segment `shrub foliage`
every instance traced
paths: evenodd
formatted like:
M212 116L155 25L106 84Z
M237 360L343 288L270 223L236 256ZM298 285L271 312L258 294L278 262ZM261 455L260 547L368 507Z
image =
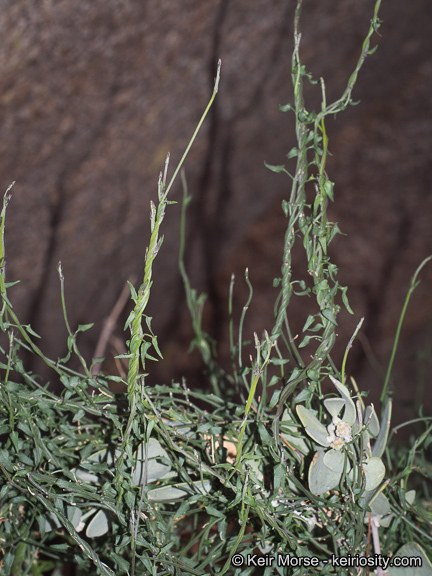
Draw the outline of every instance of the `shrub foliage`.
M152 266L163 241L160 231L173 183L217 93L220 79L220 61L211 100L172 179L168 182L168 158L158 184L157 204L151 203L151 237L146 256L143 283L137 288L129 284L134 307L126 323L128 378L94 372L100 357L88 365L78 349L79 334L92 326L82 324L73 332L67 318L62 267L58 267L69 354L56 361L47 358L37 344L38 336L31 327L20 322L8 297L12 285L5 282L4 226L10 189L5 195L1 215L0 327L7 343L1 350L0 419L0 521L1 573L6 576L60 574L63 565L74 562L78 574L133 575L365 574L377 567L377 574L384 574L387 567L364 563L369 559L419 556L422 568L388 568L388 574L431 574L431 507L429 497L431 468L426 459L432 419L418 418L421 429L408 447L391 447L391 401L388 384L394 353L383 389L381 411L368 404L345 372L347 355L360 325L347 346L342 366L336 366L331 357L340 306L349 307L346 287L339 285L337 267L331 260L327 249L339 231L337 224L329 221L326 210L336 195L325 168L329 151L325 120L353 104L352 92L365 58L372 53L371 38L380 26L378 0L357 63L340 98L328 104L324 80L315 81L301 62L299 25L302 0L298 1L295 14L292 65L293 102L279 108L294 115L297 143L286 155L287 165L266 165L272 172L291 181L291 195L281 202L287 222L280 277L274 280L280 291L275 303L274 326L262 335L243 335L243 322L253 290L246 271L250 295L237 324L232 310L233 278L229 299L232 369L229 373L218 364L214 343L201 324L205 296L192 289L184 262L185 218L189 197L184 171L182 229L179 264L194 330L193 346L200 351L211 391L189 389L185 381L148 387L145 382L149 361L161 356L146 308L152 288ZM21 360L23 350L42 357L62 384L64 390L57 396ZM311 310L298 341L290 329L289 306L293 299L309 296ZM303 82L315 83L321 92L321 110L308 111L303 96ZM304 279L294 278L291 265L294 245L303 247L307 261ZM126 395L111 392L111 384L121 381L127 389ZM71 355L79 357L81 368L78 372L68 366ZM424 261L416 272L403 311L406 307ZM334 389L324 395L322 384L330 380ZM341 557L358 563L340 564Z

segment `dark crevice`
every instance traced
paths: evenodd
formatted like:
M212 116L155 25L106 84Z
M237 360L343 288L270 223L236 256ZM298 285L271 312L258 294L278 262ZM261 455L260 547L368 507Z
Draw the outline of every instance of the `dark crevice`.
M32 296L30 303L30 310L28 322L37 333L41 331L40 325L43 307L45 302L44 297L48 290L51 275L58 265L55 261L59 239L59 232L62 225L67 204L67 190L66 186L71 174L77 173L82 165L90 155L109 124L113 108L112 101L119 87L118 81L115 81L111 88L109 102L94 129L85 146L81 147L80 152L73 158L67 159L62 169L57 176L55 187L55 196L51 206L51 212L49 222L49 238L42 265L42 272L39 284ZM34 364L40 362L34 354L28 352L22 355L30 370L34 370ZM63 147L67 148L67 143L73 140L77 134L74 130L63 143ZM67 354L66 343L62 356Z
M210 202L211 182L213 176L214 160L216 156L221 128L219 117L219 111L218 98L216 98L209 112L208 118L209 130L207 138L207 148L200 176L197 180L197 189L199 193L189 212L188 225L190 232L186 234L186 245L190 247L192 238L200 247L202 251L200 262L203 262L204 276L204 289L208 296L212 311L208 329L213 333L217 317L214 312L215 304L218 299L214 279L214 261L215 251L213 247L213 235L217 226L218 216L217 211L210 215L206 209ZM220 45L229 2L229 0L221 0L216 13L212 43L208 67L208 78L211 91L213 90L217 63L220 56ZM161 334L162 341L178 332L179 318L185 299L183 283L179 280L169 321ZM188 250L185 255L185 265L187 269L191 259L191 254Z
M235 151L235 123L252 112L264 95L265 90L274 70L274 65L284 56L282 46L288 32L290 22L288 16L291 9L287 6L281 19L281 25L275 38L269 59L269 65L264 67L264 72L260 78L251 78L255 83L255 88L249 101L237 109L232 122L221 122L217 100L213 110L210 140L206 161L199 184L200 196L196 206L196 223L200 226L206 286L206 290L211 308L211 316L209 322L210 333L217 342L221 339L225 316L224 312L227 305L226 298L222 297L217 285L217 277L220 249L223 244L224 220L233 193L231 184L232 180L231 169ZM214 79L214 64L217 60L222 27L226 14L227 2L221 2L220 10L213 47L213 59L210 80L212 86ZM210 184L215 166L214 158L218 158L217 173L215 180L214 198L209 200ZM215 207L210 214L206 213L206 202Z
M233 196L232 185L232 160L235 150L235 122L253 112L258 102L262 99L277 62L286 57L283 47L289 33L291 7L287 5L282 15L279 29L274 38L268 66L264 66L264 72L260 77L254 76L251 79L255 86L248 101L239 106L230 123L223 121L220 114L220 105L217 97L214 102L208 117L209 129L207 139L207 150L200 175L197 180L198 193L188 212L188 229L186 245L198 244L203 275L203 290L207 293L208 300L206 329L217 342L221 338L227 302L226 298L222 298L217 285L217 277L220 249L224 242L224 217L229 207L229 200ZM229 0L221 0L216 14L209 63L208 85L212 91L216 72L216 64L219 58L224 26L228 14ZM184 287L179 280L169 322L160 335L162 341L178 333L179 319L184 303ZM187 269L192 255L188 250L185 256L185 264Z
M393 247L381 270L378 286L373 292L369 291L365 313L365 320L363 326L362 331L367 340L372 346L381 340L382 335L382 319L385 314L384 307L389 293L392 288L392 278L394 270L397 268L401 253L408 244L408 240L412 229L412 220L407 210L403 206L399 206L398 213L402 215L399 222L397 238ZM352 369L354 373L360 373L364 365L364 350L360 347L356 347L356 353L352 355Z
M223 230L224 218L227 205L232 194L231 183L231 160L233 156L234 138L230 129L227 125L221 144L221 161L218 175L216 203L214 213L214 218L210 217L207 222L206 226L202 231L203 240L204 264L206 275L207 286L206 288L212 308L211 326L210 327L212 336L217 342L221 339L224 323L224 310L226 306L225 300L221 296L217 286L218 256L220 251L220 247L223 242Z
M211 305L211 316L209 322L209 329L214 338L217 331L218 318L216 313L218 298L215 282L216 253L215 246L220 226L220 214L218 213L217 198L215 203L212 202L211 194L212 188L211 184L213 177L218 148L220 148L220 136L222 129L222 124L219 112L219 101L217 97L210 111L209 121L210 125L207 153L203 164L202 171L197 184L199 192L194 208L193 221L193 228L198 234L201 239L202 258L204 273L204 286ZM213 88L215 73L215 65L219 57L220 47L224 23L226 18L229 0L222 0L219 5L214 31L211 54L209 64L209 87ZM215 181L215 195L220 196L220 183Z
M238 120L253 112L257 107L258 103L262 100L268 84L274 74L274 70L277 63L291 57L283 49L284 44L289 37L290 39L290 33L292 24L291 20L292 8L288 2L280 19L280 25L279 30L275 32L273 45L267 66L263 65L261 69L264 69L264 73L259 78L253 76L251 80L255 82L255 88L252 92L250 99L237 109L235 116L236 120ZM291 72L287 66L287 81L289 81Z

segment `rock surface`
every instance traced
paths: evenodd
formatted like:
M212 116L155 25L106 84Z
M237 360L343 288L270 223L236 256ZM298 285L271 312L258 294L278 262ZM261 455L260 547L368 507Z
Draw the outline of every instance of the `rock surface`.
M199 2L188 0L178 3L100 0L77 4L63 0L32 3L4 0L0 20L2 48L0 54L0 184L3 191L15 179L6 230L8 280L22 280L9 294L20 317L42 335L42 346L53 358L66 354L66 333L61 312L57 262L62 260L70 325L95 322L94 330L83 334L79 342L87 359L94 353L104 318L108 315L128 277L140 277L149 233L149 202L156 197L158 175L170 150L172 172L211 94L217 59L222 57L223 67L219 97L188 158L186 169L189 191L194 197L188 225L188 265L194 285L210 294L206 320L210 333L222 338L221 355L226 349L226 302L231 271L237 274L235 301L241 308L247 294L241 278L247 265L256 291L245 329L250 332L271 326L274 295L271 279L279 274L285 220L280 205L289 188L288 180L265 169L263 161L278 165L293 145L293 117L278 112L278 105L292 100L289 70L292 46L293 3L279 0ZM364 389L380 387L380 368L388 359L399 314L411 275L422 259L432 252L431 144L432 140L432 57L430 27L431 9L428 0L383 2L378 52L367 60L353 97L362 102L328 124L332 157L328 165L329 177L336 182L336 200L330 215L349 236L334 241L333 256L340 269L340 281L348 286L355 318L341 317L339 356L361 315L366 315L360 343L351 351L350 368ZM355 65L374 5L370 0L348 0L331 4L304 2L302 57L315 78L325 77L328 101L339 95ZM190 334L177 267L180 205L169 208L164 228L165 240L155 267L155 289L148 309L167 361L153 368L151 379L167 379L186 371L192 380L197 361L187 357L185 339ZM429 385L431 368L432 270L426 268L407 315L397 368L397 396L406 404L411 398L422 369ZM318 105L319 91L311 86L307 91L310 109ZM294 323L301 328L305 311L293 306ZM412 362L415 353L426 352L419 369ZM173 190L172 199L181 200L180 183ZM44 367L27 359L29 366L40 372ZM126 339L119 321L117 336Z

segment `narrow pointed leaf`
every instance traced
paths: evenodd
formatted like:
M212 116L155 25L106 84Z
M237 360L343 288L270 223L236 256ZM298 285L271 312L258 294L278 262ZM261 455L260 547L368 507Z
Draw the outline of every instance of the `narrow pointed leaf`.
M367 406L365 411L364 418L364 424L368 424L369 428L369 432L372 436L377 437L380 430L380 426L378 418L375 410L373 406Z
M377 457L381 457L385 450L387 442L391 419L392 407L392 402L388 401L384 410L383 416L381 422L380 431L377 438L375 443L372 449L372 455Z

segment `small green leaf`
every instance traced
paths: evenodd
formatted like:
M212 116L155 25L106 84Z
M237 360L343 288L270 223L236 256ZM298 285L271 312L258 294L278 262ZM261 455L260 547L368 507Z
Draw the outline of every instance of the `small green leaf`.
M286 364L290 362L288 359L280 358L271 358L269 362L269 364L271 364L277 366L281 366Z
M6 284L4 285L6 289L7 289L15 285L20 283L20 280L18 280L16 281L4 283ZM5 297L3 294L3 298Z
M416 490L410 490L405 493L405 499L410 506L412 506L413 505L415 500Z
M75 414L72 420L72 422L76 422L80 420L85 416L85 412L83 409L79 409Z
M273 392L269 405L270 410L272 409L278 404L281 392L281 390L279 389Z
M125 573L129 573L130 567L130 563L125 559L121 556L111 551L110 550L110 555L115 562L117 563L118 567L121 571Z
M45 516L41 514L36 519L38 523L40 534L41 532L42 538L46 533L46 529L47 523L46 518Z
M334 195L333 193L334 183L327 179L324 185L324 191L325 193L332 202L334 201Z
M300 391L298 395L296 395L295 399L294 397L293 404L297 404L301 402L305 402L309 401L311 397L311 393L310 388L304 388L304 389Z
M281 464L278 464L274 467L273 472L273 483L275 491L280 489L281 484L282 480L285 478L286 472L286 466L285 466Z
M308 369L306 373L308 379L313 382L318 382L320 378L320 375L319 370L309 369Z
M29 555L28 543L20 541L16 547L15 552L15 556L12 568L9 576L19 576L23 573L22 568L23 570L23 563ZM50 546L53 547L53 545Z
M287 159L290 159L298 156L299 154L299 150L295 147L293 147L286 155Z
M45 533L48 533L55 529L61 528L61 524L56 515L52 513L50 513L45 517L39 516L38 518L38 522L42 533L43 528Z
M13 465L10 459L10 455L6 449L0 449L0 462L5 469L10 472L14 471Z
M89 330L90 329L94 326L94 323L91 323L87 324L79 325L76 331L76 333L80 332L84 332Z
M315 320L315 316L313 315L309 315L302 329L302 332L304 332L309 329L312 324L313 324Z
M316 336L312 335L306 335L302 340L298 347L301 348L302 348L308 345L311 340L316 339Z
M63 543L61 544L50 544L50 549L66 552L69 548L69 544L67 543Z
M386 496L381 492L376 497L370 504L371 512L372 510L372 515L377 517L380 519L385 516L391 514L391 509L390 504ZM366 522L368 519L368 513L365 518Z
M75 341L75 335L70 335L69 337L68 335L67 344L68 350L71 351L74 345Z
M19 461L26 465L30 467L33 467L34 463L27 455L23 453L19 453L18 456Z
M264 162L265 166L270 170L277 173L286 172L285 166L283 165L271 165Z
M262 443L265 445L270 446L273 444L273 439L267 431L263 423L264 422L259 421L258 424L258 429Z
M348 287L341 287L342 296L342 300L347 310L350 314L354 314L354 313L349 304L347 293Z
M133 509L135 505L136 498L135 497L135 493L130 491L126 491L124 494L124 500L126 504L129 509Z
M337 326L336 316L335 315L332 309L328 308L321 310L321 312L322 316L334 325Z
M208 514L214 516L224 519L225 518L225 514L219 510L217 510L214 506L208 505L209 506L205 506L205 508Z
M40 338L40 335L35 332L31 327L30 325L26 325L25 327L27 332L33 336L37 338Z
M282 112L286 112L292 110L293 110L293 108L291 104L287 104L285 105L279 105L279 110Z
M136 317L137 314L136 314L135 310L132 310L129 315L125 323L124 329L125 331L128 327L133 321Z

